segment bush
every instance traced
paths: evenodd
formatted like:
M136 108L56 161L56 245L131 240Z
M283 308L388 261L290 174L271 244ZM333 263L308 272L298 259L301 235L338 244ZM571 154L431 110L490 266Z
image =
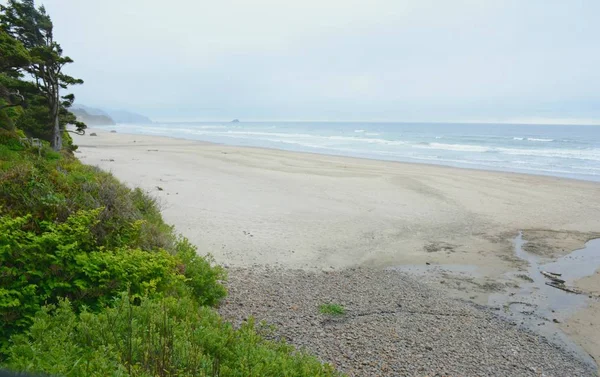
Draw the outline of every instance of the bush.
M187 241L181 241L181 252L170 254L163 250L148 252L137 248L121 247L110 249L97 245L95 237L91 230L98 221L99 210L82 211L70 217L63 223L41 222L39 234L31 232L26 229L30 216L13 218L6 216L0 217L0 319L1 323L0 338L7 340L7 336L28 326L33 315L46 303L57 302L59 297L69 298L77 309L85 305L91 310L98 310L109 303L115 295L127 288L133 295L149 295L159 292L177 294L187 290L194 292L202 304L215 305L225 294L225 289L219 282L223 277L222 270L217 267L213 268L209 262L197 256ZM133 224L124 238L133 238L139 227Z
M176 248L175 255L183 264L182 272L187 279L187 284L191 289L195 299L201 304L213 306L217 304L227 293L225 288L220 282L226 279L226 272L221 266L215 265L211 256L199 257L197 253L196 247L189 243L187 239L181 238L177 244Z
M132 305L131 297L124 294L112 306L97 314L88 312L77 315L68 301L61 301L55 311L55 306L48 306L38 313L28 334L14 336L6 365L16 370L34 372L42 372L66 376L205 376L236 377L289 376L338 376L331 366L320 364L318 360L294 349L282 342L266 341L251 321L237 330L222 321L214 310L201 306L191 298L142 299L139 305Z
M16 130L9 130L0 128L0 145L2 145L6 148L13 150L22 150L24 149L19 140L21 136Z
M140 190L131 190L110 175L93 167L84 165L72 157L64 157L44 147L41 158L37 156L37 151L23 157L23 153L12 153L2 152L7 148L0 145L0 207L10 214L16 216L31 215L30 228L35 229L40 221L64 221L71 215L81 210L91 210L101 207L105 209L99 215L100 220L94 227L93 232L100 244L107 246L119 246L130 241L122 238L131 223L142 220L137 246L146 250L162 248L173 252L176 246L176 237L171 227L164 223L154 200Z

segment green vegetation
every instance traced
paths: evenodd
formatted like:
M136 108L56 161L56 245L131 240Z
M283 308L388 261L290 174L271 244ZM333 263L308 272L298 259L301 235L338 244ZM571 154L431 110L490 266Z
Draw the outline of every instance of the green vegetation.
M222 321L214 308L226 294L222 283L226 273L208 257L198 257L196 250L186 239L176 236L172 228L164 223L155 202L142 191L129 189L108 174L80 163L66 152L56 154L46 143L41 151L20 145L18 132L3 130L0 136L0 364L10 369L70 376L337 376L332 368L282 342L265 340L263 327L255 327L252 319L238 330Z
M82 80L71 77L64 72L64 66L73 63L72 59L64 55L62 47L54 38L52 21L43 6L36 8L33 0L8 0L7 5L0 5L0 46L1 50L0 67L0 110L9 108L13 109L11 114L4 113L0 118L5 128L14 127L13 118L17 116L17 126L30 136L50 141L54 150L58 151L65 147L70 147L70 141L65 132L65 125L74 124L80 133L86 128L85 124L78 122L73 114L68 111L76 98L71 94L61 95L61 90L73 85L83 84Z
M5 6L0 6L0 366L13 370L67 376L337 376L333 368L282 342L268 340L266 327L255 325L252 319L237 329L222 320L215 308L227 293L223 284L226 274L209 256L199 256L195 247L165 224L155 201L140 189L129 189L109 174L82 164L71 154L75 147L64 129L66 124L73 124L81 131L84 127L68 110L75 98L71 95L60 96L59 90L82 82L62 74L62 67L72 62L53 39L51 20L42 7L36 9L33 0L9 0ZM24 141L25 136L42 138L41 148Z
M134 306L129 295L124 294L114 301L113 306L97 314L85 311L77 315L69 301L61 301L57 307L49 306L37 314L28 335L15 336L9 353L10 367L21 370L33 370L68 376L211 376L331 376L334 372L328 367L324 367L315 359L302 353L293 353L293 348L284 344L266 341L256 330L252 321L235 330L222 321L214 310L201 306L188 296L177 299L169 297L160 300L144 298Z
M336 316L343 315L346 313L346 309L342 306L338 304L323 304L319 306L319 312L323 314Z

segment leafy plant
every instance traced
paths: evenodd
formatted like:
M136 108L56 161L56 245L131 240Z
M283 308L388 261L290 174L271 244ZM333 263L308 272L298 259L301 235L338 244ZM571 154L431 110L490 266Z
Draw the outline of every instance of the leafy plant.
M319 312L323 314L330 315L338 316L339 315L343 315L346 313L346 309L342 306L338 304L323 304L319 306Z
M293 376L338 376L331 366L322 364L315 358L297 351L285 343L265 340L251 320L237 330L223 322L214 310L200 305L189 297L153 299L145 297L135 306L129 295L123 294L112 305L99 313L84 312L77 314L68 300L59 301L58 306L47 306L37 314L28 333L13 337L6 365L16 370L34 372L42 372L66 376L208 376L232 377Z
M213 305L225 295L225 290L219 283L221 276L221 268L213 269L210 263L195 255L189 255L193 251L184 240L181 247L188 249L179 256L162 250L149 252L136 248L121 247L110 249L98 245L91 230L97 222L101 209L87 211L81 211L70 217L63 223L41 221L39 234L26 229L30 216L12 218L7 216L0 217L0 324L0 337L5 340L9 335L28 326L32 317L44 303L57 302L59 297L69 298L77 308L85 306L91 310L98 310L109 303L114 296L125 289L138 296L169 292L180 294L188 289L195 292L200 303Z

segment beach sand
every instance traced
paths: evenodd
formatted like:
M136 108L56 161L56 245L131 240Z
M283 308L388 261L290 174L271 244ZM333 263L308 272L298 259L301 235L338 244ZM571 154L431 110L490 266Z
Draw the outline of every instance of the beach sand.
M229 146L152 136L132 135L90 129L85 136L75 136L75 143L80 146L77 156L83 162L109 171L130 186L139 186L159 198L165 219L198 246L200 253L211 253L219 263L234 267L265 265L305 269L336 269L355 266L378 267L433 264L477 266L479 273L489 279L524 266L514 254L511 241L521 230L530 239L529 250L553 258L581 247L589 238L600 237L600 184L559 178L330 156L255 148ZM600 340L600 320L586 314L585 318L568 324L571 333L581 332ZM591 355L600 360L600 344L580 342ZM590 289L598 289L599 279L590 279Z

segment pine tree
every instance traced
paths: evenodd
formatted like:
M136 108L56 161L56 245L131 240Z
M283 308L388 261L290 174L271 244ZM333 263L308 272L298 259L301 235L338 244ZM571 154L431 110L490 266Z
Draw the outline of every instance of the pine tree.
M83 81L64 74L63 68L74 61L69 56L64 56L62 48L54 39L52 21L43 6L36 8L33 0L9 0L6 6L0 6L0 24L6 33L21 43L24 48L28 51L31 58L31 63L21 69L31 76L39 92L45 97L49 113L47 127L51 129L51 143L54 149L58 151L62 148L62 139L61 114L63 115L75 98L71 95L61 96L60 91L74 85L83 83ZM83 123L76 124L78 130L86 127Z

